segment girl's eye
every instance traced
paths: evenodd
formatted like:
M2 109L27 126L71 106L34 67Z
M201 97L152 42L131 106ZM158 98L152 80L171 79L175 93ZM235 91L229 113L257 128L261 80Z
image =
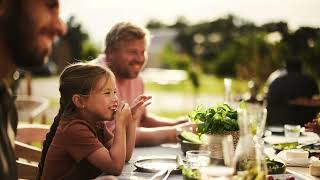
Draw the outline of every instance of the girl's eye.
M110 95L112 93L109 92L107 92L103 94L107 95Z

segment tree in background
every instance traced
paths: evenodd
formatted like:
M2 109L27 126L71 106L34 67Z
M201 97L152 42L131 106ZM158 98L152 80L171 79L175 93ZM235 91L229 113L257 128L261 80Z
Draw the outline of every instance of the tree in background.
M59 41L54 47L52 57L53 61L57 64L58 68L58 73L62 71L66 65L76 62L81 61L85 61L90 60L96 57L99 52L99 50L94 43L91 42L89 36L82 27L81 23L76 21L76 17L72 16L68 19L67 23L68 31Z
M184 68L189 70L180 64L187 60L192 61L192 63L198 65L204 73L211 74L222 77L230 77L249 81L254 80L260 88L266 80L269 74L283 65L284 60L293 55L301 56L305 63L305 69L315 77L320 79L320 29L311 27L301 27L295 31L289 30L287 23L282 21L278 22L271 22L258 26L251 22L241 18L231 15L226 16L209 22L203 22L191 25L185 17L178 19L176 24L172 25L167 25L158 22L160 28L173 28L177 29L178 33L176 41L180 48L178 50L170 52L170 57L166 53L166 58L162 58L164 67ZM166 46L164 52L169 51Z

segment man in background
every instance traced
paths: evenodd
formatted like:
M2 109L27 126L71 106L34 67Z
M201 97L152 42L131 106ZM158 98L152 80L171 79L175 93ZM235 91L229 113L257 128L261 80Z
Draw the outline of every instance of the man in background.
M17 125L17 114L14 101L14 96L11 89L11 84L13 81L13 75L18 67L28 68L29 67L41 66L45 61L51 51L52 44L55 38L64 34L66 30L65 25L59 18L59 0L0 0L0 75L1 79L0 86L0 174L1 180L13 180L17 179L16 157L14 151L14 142Z
M300 124L301 126L315 118L319 109L320 104L318 99L314 97L319 95L319 91L317 83L314 78L310 76L303 73L302 62L300 58L296 57L292 57L286 60L286 64L285 71L283 71L272 81L270 83L267 95L267 111L268 109L267 123L268 125L283 126L283 124Z
M144 85L142 79L139 75L147 61L147 49L149 41L148 32L142 28L127 22L123 22L115 25L108 33L105 42L105 50L103 55L101 55L96 59L91 62L97 64L109 67L114 73L116 77L118 94L119 99L128 102L130 105L136 97L144 93ZM147 146L158 145L164 143L176 143L176 127L189 126L191 125L185 121L168 121L152 115L145 110L139 116L137 121L138 125L136 139L136 146ZM108 126L112 129L112 123Z

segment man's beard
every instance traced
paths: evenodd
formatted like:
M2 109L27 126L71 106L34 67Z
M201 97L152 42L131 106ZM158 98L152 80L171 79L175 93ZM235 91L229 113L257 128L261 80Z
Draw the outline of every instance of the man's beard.
M124 79L132 79L136 78L139 74L139 72L137 73L133 73L131 72L127 69L123 69L119 68L118 73L119 76Z
M35 42L33 29L34 25L28 14L24 13L22 8L20 2L15 2L18 4L11 6L14 8L11 8L5 24L4 29L5 39L8 46L8 50L9 50L13 60L15 64L19 67L25 68L39 66L43 65L45 56L37 53L34 45Z

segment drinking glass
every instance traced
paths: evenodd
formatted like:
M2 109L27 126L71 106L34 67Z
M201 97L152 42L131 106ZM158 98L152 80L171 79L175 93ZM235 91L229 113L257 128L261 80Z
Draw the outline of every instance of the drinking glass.
M234 151L233 143L233 139L231 135L211 135L207 138L209 139L208 144L209 142L209 149L211 152L211 163L207 166L201 167L200 171L203 179L213 179L218 177L221 178L227 178L231 177L234 172L234 168L232 166L232 162Z
M301 127L302 126L298 125L285 124L284 127L285 137L292 138L296 138L300 136L300 131Z
M193 169L199 169L201 167L208 166L210 163L210 151L200 150L191 150L186 152L186 157L189 168L190 166Z
M255 141L256 142L257 142L262 139L262 138L264 134L266 121L267 113L267 109L264 107L260 105L256 105L250 104L252 105L248 105L247 114L249 121L249 130L251 130L251 132Z

